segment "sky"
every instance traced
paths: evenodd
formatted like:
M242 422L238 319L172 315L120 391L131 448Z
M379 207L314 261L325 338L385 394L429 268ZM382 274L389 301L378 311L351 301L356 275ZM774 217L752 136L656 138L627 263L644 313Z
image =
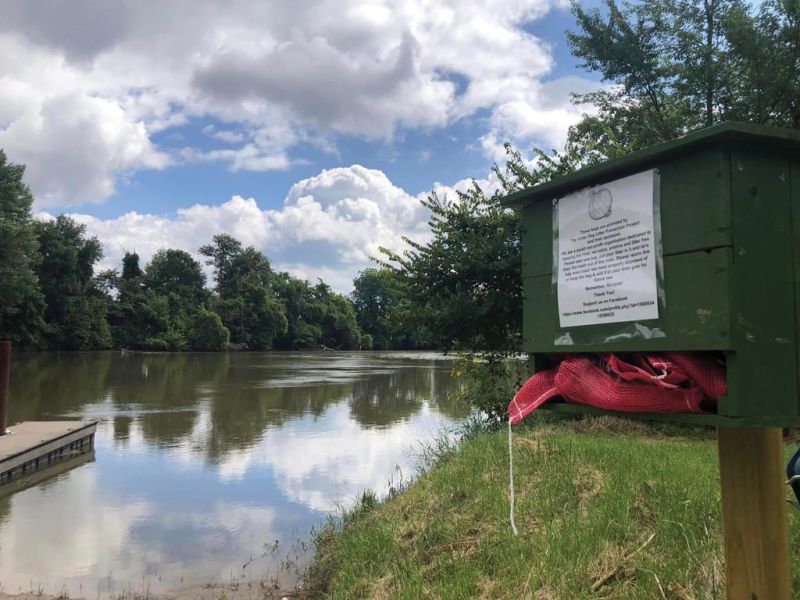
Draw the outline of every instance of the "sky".
M569 94L598 88L598 76L584 72L570 54L564 33L575 26L567 3L559 0L291 0L174 0L162 3L138 0L4 0L0 7L0 143L10 162L26 165L26 181L34 195L34 212L39 219L66 212L102 241L105 255L98 268L118 268L124 251L136 251L145 263L159 248L179 248L194 254L217 233L228 233L266 253L275 268L315 282L318 277L347 294L358 271L371 266L380 246L402 251L402 236L421 242L429 238L428 213L419 201L433 190L449 195L476 179L490 193L496 186L490 166L503 160L506 140L523 150L561 147L568 129L587 108L572 105Z

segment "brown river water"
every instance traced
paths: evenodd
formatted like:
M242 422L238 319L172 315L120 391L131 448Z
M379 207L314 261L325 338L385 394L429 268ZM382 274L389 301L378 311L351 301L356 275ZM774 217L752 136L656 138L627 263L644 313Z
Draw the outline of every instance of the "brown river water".
M15 353L12 368L10 423L29 420L98 419L94 455L78 459L43 479L34 477L0 489L0 593L41 592L93 598L132 589L159 592L211 582L254 581L275 578L287 586L310 555L303 550L312 529L368 488L381 493L414 475L419 445L467 417L468 409L452 399L451 360L436 353L294 353L209 354Z

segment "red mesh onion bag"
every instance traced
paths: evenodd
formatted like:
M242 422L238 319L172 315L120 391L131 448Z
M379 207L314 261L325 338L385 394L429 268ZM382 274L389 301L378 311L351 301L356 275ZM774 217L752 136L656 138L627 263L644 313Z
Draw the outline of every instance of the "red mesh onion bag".
M546 401L557 395L554 379L558 368L554 368L536 373L525 382L510 403L507 412L511 424L515 425Z
M716 401L721 397L727 395L727 385L726 370L722 362L709 355L694 353L687 353L669 352L664 355L681 368L685 372L692 382L698 386L709 399Z
M508 407L509 420L514 425L551 398L558 396L568 402L623 412L694 413L702 412L701 403L705 398L716 400L727 393L725 370L721 363L706 355L673 352L660 355L632 354L624 360L613 354L597 355L593 357L567 357L557 367L537 373L527 380Z
M607 363L598 365L590 359L582 357L564 359L560 364L555 379L555 385L559 394L568 402L593 406L599 408L627 412L649 412L666 413L701 412L700 403L703 399L702 391L697 386L690 386L685 389L674 384L663 381L654 376L647 379L641 373L637 373L638 380L626 380L610 369ZM631 370L625 370L626 374L630 374Z

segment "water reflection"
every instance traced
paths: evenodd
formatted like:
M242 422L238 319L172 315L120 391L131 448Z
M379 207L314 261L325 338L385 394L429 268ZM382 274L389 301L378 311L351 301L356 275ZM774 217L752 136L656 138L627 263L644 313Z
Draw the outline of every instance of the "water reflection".
M384 490L390 480L413 469L409 448L465 414L465 408L447 399L452 387L449 362L435 355L282 353L278 354L197 354L163 355L101 353L97 354L18 354L12 367L12 422L31 419L91 418L101 420L96 439L96 460L0 499L0 579L3 591L27 590L32 582L54 592L64 587L73 595L112 591L146 581L151 590L167 589L181 583L261 577L276 570L275 557L263 556L263 544L279 540L284 548L339 503L345 503L365 488Z

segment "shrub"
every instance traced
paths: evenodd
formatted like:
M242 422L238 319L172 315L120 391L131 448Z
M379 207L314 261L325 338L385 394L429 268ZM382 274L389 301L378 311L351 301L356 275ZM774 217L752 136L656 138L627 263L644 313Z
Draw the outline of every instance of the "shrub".
M524 363L512 359L509 355L501 353L491 353L475 354L471 353L460 356L452 373L459 385L456 393L459 397L481 411L488 420L504 420L507 406L520 386L524 375Z
M373 338L371 334L365 333L360 336L360 349L365 350L373 350Z
M223 324L221 318L217 313L203 309L200 309L194 317L189 337L189 342L192 349L204 351L218 351L227 349L230 336L229 331Z

